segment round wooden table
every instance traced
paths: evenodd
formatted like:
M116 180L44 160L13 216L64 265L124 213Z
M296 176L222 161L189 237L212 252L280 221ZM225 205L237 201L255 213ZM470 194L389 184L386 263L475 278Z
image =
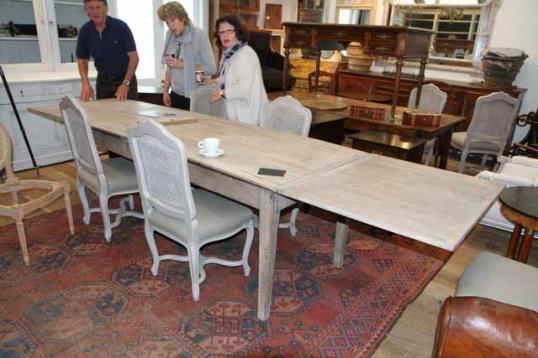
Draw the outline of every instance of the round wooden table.
M515 259L522 262L527 262L532 244L534 233L538 228L538 187L510 187L503 190L499 197L501 204L501 212L505 218L514 223L515 225L506 255L507 257ZM522 228L525 228L525 234L520 244ZM519 243L519 250L517 249Z

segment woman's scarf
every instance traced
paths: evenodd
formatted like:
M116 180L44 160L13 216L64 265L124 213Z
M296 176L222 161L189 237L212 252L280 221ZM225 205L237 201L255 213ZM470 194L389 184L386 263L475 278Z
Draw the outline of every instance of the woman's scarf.
M194 40L194 34L195 30L189 21L180 35L176 38L183 48L183 56L184 66L183 71L185 94L188 98L190 94L197 86L195 74L195 62L197 51L198 51L197 44ZM175 36L172 31L168 31L167 37L163 51L162 59L166 57L166 52L170 43L172 36Z
M230 60L233 55L247 43L238 41L232 46L224 50L219 64L219 68L218 75L219 75L218 82L220 89L224 89L225 85L225 75L230 64Z

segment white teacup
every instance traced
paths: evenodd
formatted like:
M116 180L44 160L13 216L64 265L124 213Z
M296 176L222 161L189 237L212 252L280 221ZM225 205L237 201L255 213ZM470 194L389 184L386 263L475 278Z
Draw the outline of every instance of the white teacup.
M206 154L210 155L215 154L218 152L219 148L219 144L220 140L217 138L205 138L198 143L198 147L203 150Z

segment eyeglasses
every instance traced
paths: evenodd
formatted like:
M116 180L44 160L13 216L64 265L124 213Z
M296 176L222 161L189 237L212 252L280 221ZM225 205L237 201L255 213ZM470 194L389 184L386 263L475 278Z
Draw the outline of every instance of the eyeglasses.
M228 36L233 34L234 32L235 34L235 29L229 29L227 30L219 31L217 32L219 36L221 36L228 35Z

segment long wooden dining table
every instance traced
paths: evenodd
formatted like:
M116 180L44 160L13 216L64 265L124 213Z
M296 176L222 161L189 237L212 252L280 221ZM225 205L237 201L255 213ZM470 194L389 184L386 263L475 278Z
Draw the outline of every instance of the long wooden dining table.
M396 111L397 119L388 119L389 112L391 107L389 105L350 98L319 93L293 90L289 94L308 107L312 103L329 103L334 105L333 109L329 108L325 109L313 108L312 110L316 112L324 112L348 117L345 124L346 129L359 130L372 129L390 133L400 134L408 136L423 138L427 140L436 139L436 151L440 157L438 165L439 168L446 169L447 165L449 149L452 135L456 126L465 121L465 117L446 114L442 114L440 125L436 127L428 127L402 124L401 118L403 113L407 108L400 106L396 107ZM350 113L350 109L352 105L360 105L375 106L380 108L384 108L387 115L387 119L379 120L352 117Z
M148 118L140 113L150 110L163 115L155 120L163 122L171 133L182 141L186 147L191 182L199 186L227 197L259 210L259 243L258 300L257 315L260 320L268 320L270 313L280 211L295 201L301 201L362 222L449 250L454 250L497 197L502 189L501 185L450 172L380 156L306 137L298 136L209 116L135 101L118 102L112 99L82 103L92 126L96 145L130 158L127 136L127 129ZM198 153L197 141L207 137L218 137L225 155L215 159L208 159ZM342 265L348 225L338 222L336 232L334 263L338 266ZM62 121L58 106L29 107L30 112L57 121ZM286 171L283 177L258 175L258 170L262 167L282 169Z

